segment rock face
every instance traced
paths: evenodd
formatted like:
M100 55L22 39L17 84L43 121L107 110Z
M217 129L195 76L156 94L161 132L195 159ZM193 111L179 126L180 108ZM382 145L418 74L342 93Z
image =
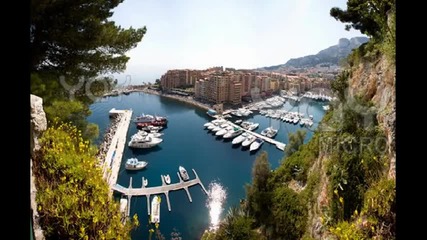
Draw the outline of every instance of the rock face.
M38 142L38 138L42 131L46 130L47 126L47 122L45 113L43 109L43 103L42 98L31 94L30 99L30 122L31 126L30 133L30 150L31 158L35 157L34 156L34 152L40 148ZM34 238L37 240L45 240L43 232L38 222L38 216L36 200L37 189L36 188L35 181L33 173L33 162L30 158L30 197L33 225Z
M384 129L386 136L387 150L387 154L390 160L389 177L395 179L395 164L396 158L395 143L396 103L395 70L395 66L388 61L384 55L383 57L376 61L371 63L367 62L362 63L354 69L352 76L349 80L349 95L353 96L357 95L365 97L373 102L378 111L377 118L379 125Z
M36 151L39 147L38 142L38 138L41 132L47 129L47 124L46 115L43 109L43 102L42 98L39 97L31 94L30 97L30 122L31 126L30 135L30 150L31 156L33 156L35 149Z

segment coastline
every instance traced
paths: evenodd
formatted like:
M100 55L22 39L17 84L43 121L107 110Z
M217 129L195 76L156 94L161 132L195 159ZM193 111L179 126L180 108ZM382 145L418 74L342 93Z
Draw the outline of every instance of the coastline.
M169 94L159 93L158 91L147 89L140 89L136 90L130 90L130 92L142 92L150 94L177 100L203 109L207 111L208 110L212 108L209 105L201 103L193 99L193 97L186 97Z

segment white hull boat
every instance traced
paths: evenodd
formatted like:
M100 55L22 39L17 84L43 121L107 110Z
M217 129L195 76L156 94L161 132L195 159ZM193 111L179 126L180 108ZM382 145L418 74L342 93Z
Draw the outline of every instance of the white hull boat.
M260 138L256 138L256 140L252 143L251 143L250 147L250 151L254 151L259 149L260 147L264 142L264 140Z
M223 136L224 139L233 138L243 133L243 130L238 128L233 129L235 130L231 130L229 131L225 134Z
M163 175L164 180L166 184L170 184L171 182L171 180L169 174L165 175Z
M187 171L184 167L180 166L179 167L179 171L181 178L185 181L189 180L189 176Z
M132 141L129 141L128 146L134 148L151 148L159 144L163 141L163 139L151 137L150 136L146 136L144 137L135 137L130 140Z
M148 163L145 161L140 161L136 158L130 158L126 161L125 168L128 170L138 170L142 169L146 167Z
M256 139L257 138L253 135L248 134L250 135L245 139L246 140L242 142L242 146L245 147L250 146Z
M245 132L243 133L232 140L232 144L234 145L235 144L239 144L246 140L246 139L248 135L249 134Z
M156 194L152 200L151 205L151 210L150 219L151 223L160 223L160 206L161 198L158 196Z

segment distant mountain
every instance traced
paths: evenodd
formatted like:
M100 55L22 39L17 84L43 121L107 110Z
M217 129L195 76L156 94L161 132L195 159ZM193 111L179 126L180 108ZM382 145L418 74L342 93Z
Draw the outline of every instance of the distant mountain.
M332 65L338 65L340 60L347 57L351 53L352 49L359 47L362 44L367 42L370 39L366 37L355 37L350 39L344 38L339 39L338 44L327 48L319 52L315 55L310 55L298 58L293 58L288 61L284 64L260 68L262 69L270 71L278 70L279 68L288 67L302 68L307 67L314 67L319 64Z

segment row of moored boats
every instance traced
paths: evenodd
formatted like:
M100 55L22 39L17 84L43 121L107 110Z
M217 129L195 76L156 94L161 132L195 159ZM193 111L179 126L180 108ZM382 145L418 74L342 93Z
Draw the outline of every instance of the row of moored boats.
M254 135L247 132L245 130L251 131L257 129L260 123L256 123L245 121L241 123L240 127L233 126L227 121L223 119L216 119L203 125L209 131L215 132L215 136L221 136L225 139L233 138L232 143L233 145L240 144L244 147L249 147L250 151L255 151L259 149L264 142L264 139L259 138Z
M305 114L300 112L297 112L287 111L283 109L274 110L268 109L270 110L261 110L260 113L262 115L266 115L264 116L268 117L281 120L288 123L297 124L299 123L301 127L305 126L309 126L310 127L314 124L313 119L313 115L309 115L309 117L308 118L304 118Z

